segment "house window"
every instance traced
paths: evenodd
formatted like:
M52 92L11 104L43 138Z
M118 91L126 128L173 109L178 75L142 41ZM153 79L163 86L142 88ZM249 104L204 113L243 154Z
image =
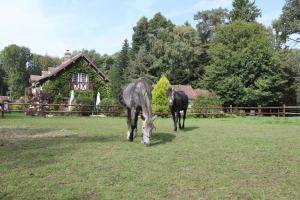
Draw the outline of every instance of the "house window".
M87 80L87 75L83 73L81 73L81 82L85 82L86 84Z
M88 75L84 73L80 73L76 74L76 82L79 83L87 83L88 81Z

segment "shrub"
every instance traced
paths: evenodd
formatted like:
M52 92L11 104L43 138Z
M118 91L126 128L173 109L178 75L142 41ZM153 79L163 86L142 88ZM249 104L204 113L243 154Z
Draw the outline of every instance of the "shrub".
M102 113L108 116L119 116L121 115L123 110L121 106L120 105L117 100L110 98L106 98L102 100L100 104L100 107L98 107L98 112Z
M167 113L169 110L168 102L166 92L169 87L170 87L170 83L166 76L163 75L157 83L154 88L152 92L152 106L153 112L158 113Z
M192 112L198 114L195 116L202 116L204 117L213 116L209 114L213 114L219 113L222 109L222 102L219 96L213 93L206 93L208 94L199 95L195 100L192 106Z
M90 105L93 105L93 92L91 91L76 91L74 95L74 101L76 104L80 104L82 106L77 106L73 109L76 111L80 111L83 115L90 115L92 113L93 109L94 108Z

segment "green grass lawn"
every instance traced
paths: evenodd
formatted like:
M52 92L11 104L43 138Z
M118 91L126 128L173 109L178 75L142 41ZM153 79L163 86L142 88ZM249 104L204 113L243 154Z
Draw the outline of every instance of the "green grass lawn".
M213 119L187 119L185 131L174 133L171 119L159 119L155 122L157 129L152 138L152 145L146 148L140 143L141 137L136 138L132 143L126 141L126 124L124 118L100 118L58 117L50 118L28 117L17 115L8 115L5 119L0 119L0 199L175 199L300 199L300 118L235 118Z

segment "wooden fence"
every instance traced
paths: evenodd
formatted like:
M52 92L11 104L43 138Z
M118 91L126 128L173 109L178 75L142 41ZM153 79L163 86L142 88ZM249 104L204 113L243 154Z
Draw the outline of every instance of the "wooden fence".
M29 115L34 115L45 116L49 114L66 115L72 115L76 114L80 116L89 115L97 115L120 116L124 116L123 107L118 105L100 106L91 105L73 104L41 104L19 103L6 103L0 104L1 116L4 117L5 113L12 112L21 112L25 113ZM264 107L260 105L256 107L236 107L232 106L222 107L204 107L197 110L197 112L193 111L192 109L188 110L188 115L198 117L212 117L235 116L270 116L285 117L300 116L300 106L286 106L286 105L270 107ZM170 115L170 113L154 113L160 115Z

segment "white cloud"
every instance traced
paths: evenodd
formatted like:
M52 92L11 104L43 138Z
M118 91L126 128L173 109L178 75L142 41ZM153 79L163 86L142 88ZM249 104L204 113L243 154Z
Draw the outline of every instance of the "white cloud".
M1 2L0 13L0 18L2 19L0 22L0 31L1 35L0 48L2 48L7 45L14 43L18 45L23 45L31 48L35 52L44 53L49 52L50 54L54 54L57 52L57 48L61 48L64 44L63 40L59 38L60 32L64 32L63 29L65 24L69 24L71 20L70 16L65 15L65 16L60 15L46 16L42 11L43 6L41 1L37 0L25 1L19 1L13 0L11 1L7 1ZM46 49L50 46L56 47L55 48Z
M220 7L225 8L230 8L232 3L232 0L202 0L198 1L195 5L196 8L202 10L206 10Z

